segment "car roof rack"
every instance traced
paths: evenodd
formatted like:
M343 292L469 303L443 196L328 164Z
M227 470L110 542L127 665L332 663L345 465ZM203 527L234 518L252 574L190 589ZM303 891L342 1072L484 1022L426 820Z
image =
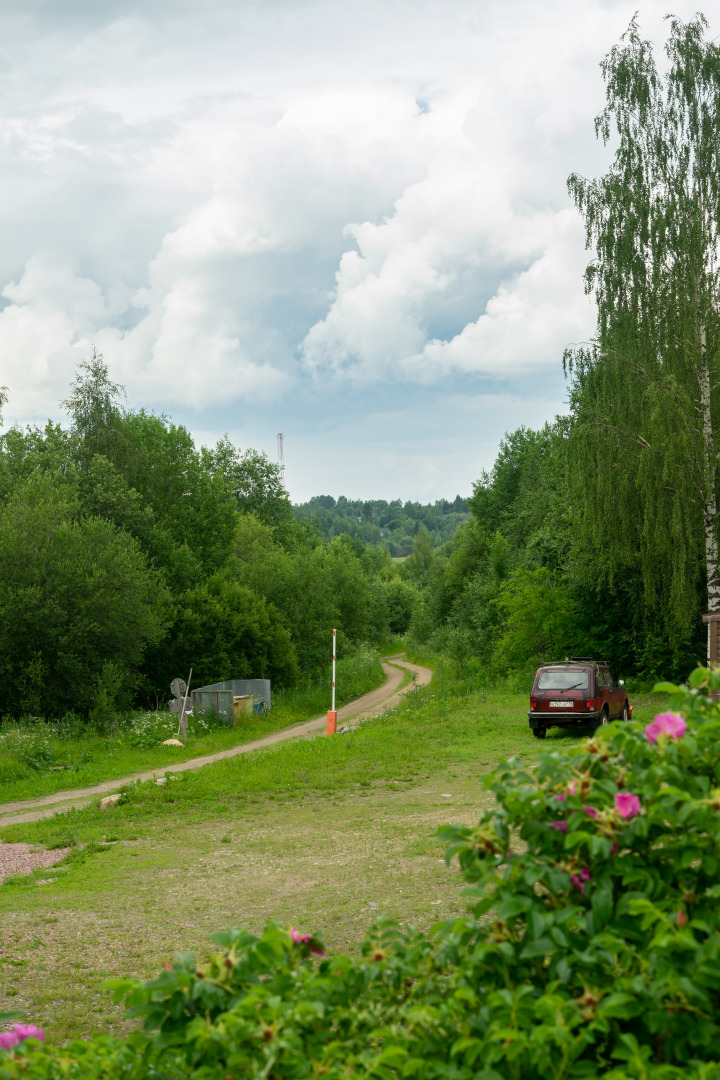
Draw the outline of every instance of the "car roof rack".
M592 657L580 656L565 656L562 660L556 661L550 661L540 666L562 666L569 663L596 663L596 664L609 666L609 662L606 660Z

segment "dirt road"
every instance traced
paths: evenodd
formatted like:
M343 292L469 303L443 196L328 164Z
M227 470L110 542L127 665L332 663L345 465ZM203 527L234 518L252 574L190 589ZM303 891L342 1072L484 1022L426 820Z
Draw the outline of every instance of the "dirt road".
M122 786L131 782L151 780L159 775L197 769L214 762L271 746L290 740L314 737L325 733L326 715L272 733L260 739L212 754L102 783L86 788L60 792L39 798L0 804L0 827L37 820L58 813L80 808L92 802L94 798L119 791ZM338 709L338 726L351 727L364 720L376 717L398 704L403 695L414 687L428 684L432 677L432 670L392 656L382 666L388 678L383 685ZM406 686L399 688L407 671L414 677Z

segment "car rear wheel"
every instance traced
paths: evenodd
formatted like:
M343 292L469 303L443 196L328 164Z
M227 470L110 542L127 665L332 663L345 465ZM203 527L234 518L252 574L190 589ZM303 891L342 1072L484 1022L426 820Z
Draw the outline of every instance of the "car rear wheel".
M544 739L546 736L546 732L547 730L545 726L540 726L533 728L533 733L536 738L540 739Z
M629 719L629 713L628 704L625 700L623 707L621 718L622 722L627 722Z
M609 724L609 714L607 709L603 709L601 715L594 725L594 731Z

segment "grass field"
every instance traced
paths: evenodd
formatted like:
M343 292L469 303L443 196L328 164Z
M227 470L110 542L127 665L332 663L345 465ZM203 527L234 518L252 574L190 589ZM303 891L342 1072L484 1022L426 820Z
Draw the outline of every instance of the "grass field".
M258 931L268 919L323 933L330 950L350 950L380 913L426 928L465 909L456 870L446 868L435 838L437 827L449 821L473 822L487 802L480 777L508 754L532 757L539 747L527 727L527 695L459 683L440 674L429 687L409 693L399 709L348 734L288 744L181 775L162 788L147 783L128 791L123 804L103 813L95 807L1 831L1 839L74 845L68 861L54 872L45 870L0 886L1 1010L17 1006L60 1041L74 1034L125 1030L121 1012L97 986L110 974L152 975L175 951L207 951L207 934L231 924ZM647 724L662 699L636 699L636 719ZM567 745L583 734L552 731L544 745Z
M176 735L178 718L169 712L136 714L127 718L120 717L103 733L89 731L77 720L71 723L33 722L4 722L0 728L0 802L37 797L151 770L161 771L167 765L247 743L297 722L321 715L329 706L328 685L311 684L273 695L273 709L266 716L256 715L245 718L239 726L231 728L190 718L187 744L183 747L162 746L162 740ZM338 662L338 704L342 705L383 683L385 676L376 653L363 651Z

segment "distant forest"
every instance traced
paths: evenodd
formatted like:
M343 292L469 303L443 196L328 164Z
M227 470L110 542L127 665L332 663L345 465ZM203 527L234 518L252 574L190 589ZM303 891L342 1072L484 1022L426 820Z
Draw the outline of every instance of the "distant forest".
M458 496L451 502L445 499L430 503L375 500L350 500L341 495L336 501L331 495L314 496L309 502L293 506L296 518L316 527L326 541L345 534L368 545L385 547L393 557L404 557L412 552L415 539L423 526L427 531L432 546L437 547L449 541L469 516L468 501Z

